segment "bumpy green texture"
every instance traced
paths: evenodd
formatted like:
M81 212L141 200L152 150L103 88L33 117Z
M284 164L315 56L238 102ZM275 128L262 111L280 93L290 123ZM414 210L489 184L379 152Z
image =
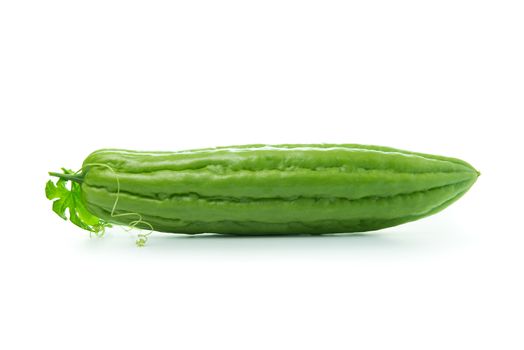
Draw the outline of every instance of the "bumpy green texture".
M298 144L294 145L251 145L211 148L176 152L141 152L112 149L99 150L88 156L83 165L82 198L88 210L105 221L126 224L134 218L110 216L117 194L116 175L120 183L120 193L115 213L138 213L158 231L193 234L206 232L243 235L258 234L313 234L369 231L397 225L422 218L441 211L462 196L475 182L479 174L471 165L458 159L411 152L384 147L349 144ZM106 164L116 172L105 167L92 164Z

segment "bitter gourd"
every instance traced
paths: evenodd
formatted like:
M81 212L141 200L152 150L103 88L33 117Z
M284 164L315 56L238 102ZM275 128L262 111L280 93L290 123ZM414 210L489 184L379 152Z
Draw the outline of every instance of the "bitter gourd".
M282 145L248 145L202 149L174 152L142 152L113 149L102 149L91 154L85 159L81 172L73 174L53 174L74 182L79 192L78 203L83 208L75 220L82 219L82 210L104 222L128 225L132 222L143 228L151 226L157 231L192 234L213 233L247 235L270 234L315 234L370 231L393 226L416 220L441 211L462 196L476 182L479 172L469 164L459 159L412 152L386 147L350 144L286 144ZM140 222L124 213L133 213L141 217ZM49 199L58 198L50 194ZM92 230L96 225L86 227Z

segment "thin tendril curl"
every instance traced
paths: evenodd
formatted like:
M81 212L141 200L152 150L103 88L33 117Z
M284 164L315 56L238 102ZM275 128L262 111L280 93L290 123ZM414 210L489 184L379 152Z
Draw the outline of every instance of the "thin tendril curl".
M128 223L125 228L126 232L128 232L134 229L143 230L137 225L144 225L148 227L149 231L145 233L139 233L136 242L135 242L138 247L143 247L147 242L149 237L152 233L154 231L154 227L148 222L143 220L143 218L141 214L135 212L131 212L116 214L115 213L118 203L120 195L120 181L117 172L110 166L106 164L100 163L88 163L82 167L82 168L75 172L75 174L79 173L89 167L98 166L106 168L110 170L115 176L116 184L117 186L116 197L110 213L111 218L135 217L136 219Z

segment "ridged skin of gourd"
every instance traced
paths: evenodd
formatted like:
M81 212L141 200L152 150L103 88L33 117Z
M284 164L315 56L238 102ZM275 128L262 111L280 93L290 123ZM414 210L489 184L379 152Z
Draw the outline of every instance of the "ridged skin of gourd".
M137 218L131 216L111 217L111 210L116 200L118 176L120 188L116 213L138 213L158 231L194 234L199 233L248 234L313 234L369 231L397 225L437 213L461 197L475 182L479 174L470 164L458 159L411 152L385 147L349 144L300 144L296 145L250 145L222 147L174 152L142 152L112 149L99 150L88 156L83 165L85 176L82 185L82 195L89 211L107 221L126 224ZM112 168L114 172L106 167L92 164L105 164Z

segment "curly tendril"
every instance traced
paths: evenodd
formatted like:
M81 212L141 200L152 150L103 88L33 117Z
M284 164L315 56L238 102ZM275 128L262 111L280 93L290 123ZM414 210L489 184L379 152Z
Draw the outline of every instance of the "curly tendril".
M116 214L115 213L118 203L120 195L120 181L117 172L110 166L106 164L100 163L88 163L83 166L77 173L83 170L88 167L97 166L103 167L109 169L115 176L117 188L115 201L114 201L110 215L112 218L135 217L136 219L131 221L127 225L126 231L128 232L134 229L140 229L137 225L144 225L149 228L149 232L145 233L139 233L136 242L136 246L143 247L147 242L149 237L154 230L153 226L148 222L144 220L141 214L135 212L131 212Z

